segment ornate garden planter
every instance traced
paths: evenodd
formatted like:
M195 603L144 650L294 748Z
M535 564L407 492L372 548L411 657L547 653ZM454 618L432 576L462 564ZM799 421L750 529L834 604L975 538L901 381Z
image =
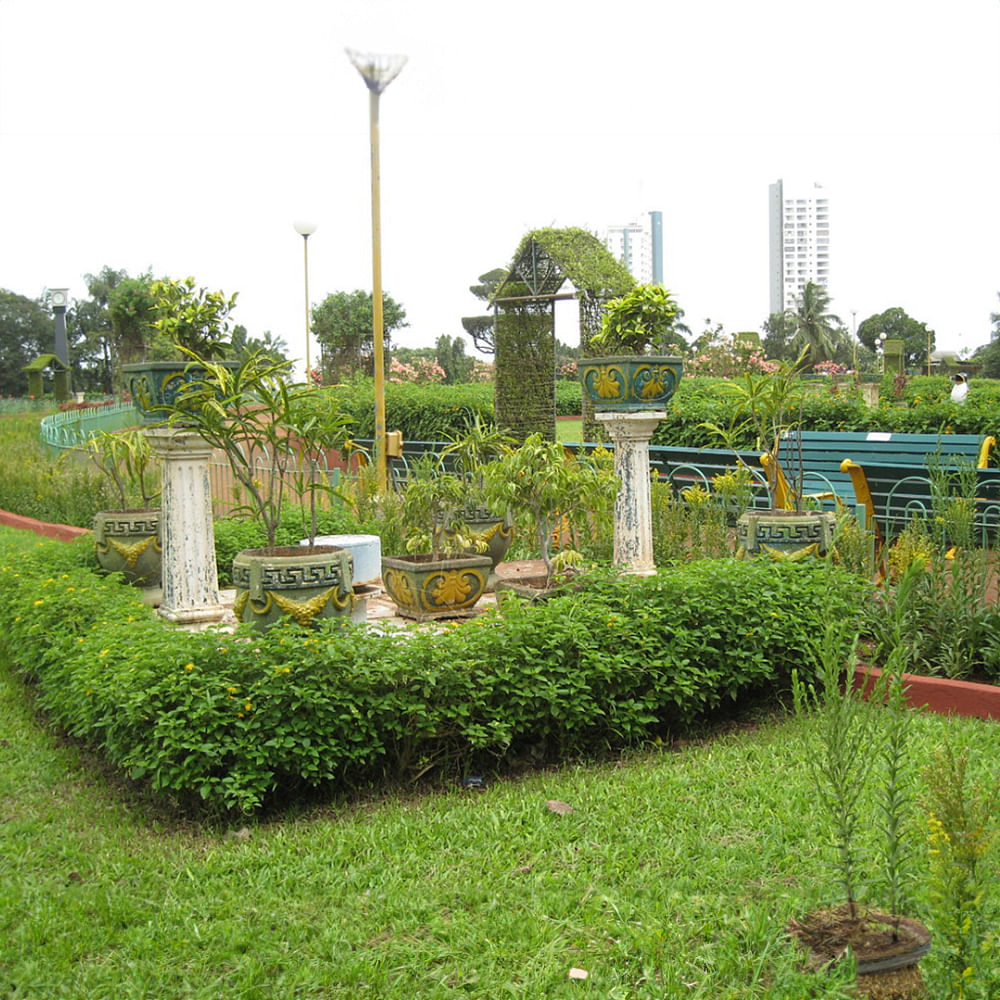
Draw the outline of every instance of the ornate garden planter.
M168 407L174 404L178 394L185 385L204 377L206 369L194 363L182 361L168 361L156 362L150 361L123 365L122 370L125 377L125 389L131 396L146 423L153 423L165 420L169 415ZM239 367L238 362L219 362L224 366L234 371Z
M160 586L162 569L161 514L159 509L99 511L94 518L95 552L99 565L107 572L121 572L129 583L144 587L156 587Z
M469 551L468 554L487 555L491 560L493 571L505 557L513 541L513 526L508 518L497 515L488 506L467 507L462 515L468 533L476 543L484 544L488 547L482 551Z
M764 555L776 558L802 558L825 555L832 545L836 516L833 512L771 510L767 511L748 511L738 518L736 526L738 548L736 557L741 558Z
M431 555L410 555L382 558L382 581L386 591L396 604L401 616L418 621L464 616L469 613L485 592L492 565L490 555L465 555L435 560Z
M683 362L678 356L626 356L587 357L580 362L579 375L584 394L591 400L595 411L632 411L648 409L663 409L674 393L682 374Z
M352 582L353 560L349 550L334 546L317 546L310 548L295 546L278 546L266 548L243 550L234 557L232 576L236 591L233 611L239 621L251 622L263 630L289 614L304 626L319 619L351 615L354 603Z

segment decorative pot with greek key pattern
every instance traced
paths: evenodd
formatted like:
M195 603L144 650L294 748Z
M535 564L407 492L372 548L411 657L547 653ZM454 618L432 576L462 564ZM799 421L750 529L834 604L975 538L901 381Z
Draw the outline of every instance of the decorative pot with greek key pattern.
M95 552L99 565L107 572L121 572L130 584L147 588L160 586L162 569L161 514L160 509L134 509L97 512L94 519Z
M265 630L287 614L304 626L325 617L351 616L354 605L353 580L353 557L347 549L335 546L302 547L295 545L243 550L234 557L232 576L235 588L234 613L239 621L249 622Z

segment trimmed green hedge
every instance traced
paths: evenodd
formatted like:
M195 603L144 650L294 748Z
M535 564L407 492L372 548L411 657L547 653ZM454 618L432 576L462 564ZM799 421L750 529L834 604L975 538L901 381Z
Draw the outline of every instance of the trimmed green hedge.
M471 419L478 413L485 421L494 422L494 387L492 383L446 384L388 383L386 387L386 413L387 429L401 430L405 441L442 441L463 431L467 419ZM339 405L355 420L351 433L357 438L370 439L374 437L374 385L371 379L360 379L352 383L330 389L337 394ZM555 415L578 416L581 412L581 391L579 381L558 380L555 385Z
M705 561L647 579L603 576L581 591L532 608L516 603L444 632L417 630L380 636L338 620L310 631L289 623L262 636L242 628L237 634L181 631L166 625L127 587L89 572L89 546L56 543L0 528L0 651L16 672L36 686L38 702L53 726L99 749L114 766L159 790L221 808L251 811L305 787L411 777L440 766L455 774L468 767L503 766L525 754L536 760L639 742L691 724L744 695L783 689L792 668L803 669L818 607L846 621L858 606L860 582L823 562Z

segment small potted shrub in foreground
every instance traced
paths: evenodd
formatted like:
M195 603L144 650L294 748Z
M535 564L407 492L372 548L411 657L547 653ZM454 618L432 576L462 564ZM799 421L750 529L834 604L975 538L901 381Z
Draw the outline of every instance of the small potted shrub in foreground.
M113 509L98 511L94 518L95 552L99 564L106 572L121 572L129 583L149 588L161 585L161 564L160 509L155 504L160 492L152 454L144 433L138 427L116 432L99 431L80 446L111 483L119 505ZM141 506L129 506L137 500Z
M669 292L660 285L639 285L623 296L605 303L600 331L591 338L590 345L597 355L580 361L579 374L584 394L590 399L595 411L628 411L663 408L672 396L682 373L682 360L677 356L652 354L650 350L663 342L677 313L677 306Z
M416 464L406 485L401 504L401 516L408 555L382 556L382 582L402 616L419 621L462 616L469 613L485 592L493 564L484 541L476 541L462 517L468 497L466 484L458 477L441 470L438 461L428 456Z
M349 615L353 607L352 554L340 546L315 546L317 497L335 493L323 470L326 451L343 446L350 421L337 410L333 396L316 387L289 384L290 361L275 361L258 351L234 368L191 354L198 371L181 386L174 400L167 405L171 423L195 432L226 457L242 498L234 513L256 518L268 538L266 547L241 551L234 559L232 578L237 590L234 609L238 619L266 628L287 613L304 625L317 618ZM291 496L303 509L303 522L309 526L309 546L277 546L276 535L284 505Z
M915 850L907 841L912 836L915 774L907 743L908 727L903 674L906 665L905 620L899 614L894 624L899 640L879 681L865 690L852 684L856 666L856 628L827 616L816 644L817 685L807 684L793 674L793 689L797 711L813 710L819 729L819 742L811 748L809 762L815 783L818 803L828 818L828 837L835 852L835 868L843 894L843 904L814 910L789 924L788 930L809 954L809 963L816 967L843 960L850 952L858 962L858 995L905 998L925 996L917 963L930 948L930 933L921 922L901 914L912 904L906 892ZM880 872L866 880L857 838L861 827L861 800L870 787L881 822L879 849ZM902 581L901 587L916 586L919 566ZM885 911L861 900L880 895ZM883 992L890 976L892 992Z

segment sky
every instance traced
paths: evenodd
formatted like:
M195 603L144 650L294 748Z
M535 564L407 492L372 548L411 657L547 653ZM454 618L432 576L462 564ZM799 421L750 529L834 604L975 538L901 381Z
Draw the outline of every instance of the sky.
M461 317L484 311L468 289L481 273L507 264L527 230L549 226L603 227L663 212L664 278L696 335L708 319L730 331L759 330L768 313L768 185L779 178L821 183L830 199L832 308L849 326L895 305L936 330L938 347L966 352L990 340L990 312L1000 311L1000 0L617 0L503 0L87 0L0 0L0 287L34 298L53 286L85 299L85 275L108 267L195 280L239 297L234 319L256 336L270 330L302 357L305 343L304 255L295 220L317 224L308 244L310 300L373 285L368 91L344 50L407 55L407 62L380 100L382 287L405 308L410 326L393 337L402 346L430 346L441 334L462 335ZM558 339L576 343L576 332L559 318Z

